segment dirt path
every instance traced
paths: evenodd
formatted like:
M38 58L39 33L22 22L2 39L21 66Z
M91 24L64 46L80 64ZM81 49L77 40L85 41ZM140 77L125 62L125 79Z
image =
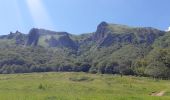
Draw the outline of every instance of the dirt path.
M163 96L164 95L166 91L159 91L161 92L156 92L151 94L151 96Z

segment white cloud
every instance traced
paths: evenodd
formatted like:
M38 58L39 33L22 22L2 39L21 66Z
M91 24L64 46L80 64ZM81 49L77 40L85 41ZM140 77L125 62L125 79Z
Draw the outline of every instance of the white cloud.
M170 31L170 27L167 27L169 28L165 31Z

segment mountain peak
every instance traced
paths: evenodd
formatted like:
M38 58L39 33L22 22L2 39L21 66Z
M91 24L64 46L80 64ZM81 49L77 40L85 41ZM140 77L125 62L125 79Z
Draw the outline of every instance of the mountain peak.
M101 22L98 26L98 27L102 27L110 25L106 22L105 21Z
M103 22L100 23L97 27L97 29L93 37L93 40L96 41L101 40L104 36L105 38L105 34L107 30L107 27L110 25L108 23L103 21Z

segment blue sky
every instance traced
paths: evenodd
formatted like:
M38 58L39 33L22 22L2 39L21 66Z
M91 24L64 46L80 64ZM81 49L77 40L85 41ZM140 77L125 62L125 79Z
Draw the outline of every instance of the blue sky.
M70 33L77 34L91 32L95 31L97 26L101 21L105 21L111 23L123 24L133 26L149 26L157 28L162 30L166 30L170 25L170 0L0 0L0 34L7 34L11 31L14 32L18 30L27 34L29 30L34 27L39 28L43 28L58 31L66 31Z

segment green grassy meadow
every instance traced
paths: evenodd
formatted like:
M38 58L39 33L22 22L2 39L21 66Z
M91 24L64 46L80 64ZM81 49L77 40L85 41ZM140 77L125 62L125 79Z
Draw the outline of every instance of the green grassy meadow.
M98 74L76 73L32 73L30 74L18 74L0 75L0 100L170 100L170 81L166 80L156 80L149 78L140 77L128 76L123 76L122 78L118 75L102 75ZM161 97L151 96L152 92L158 92L160 91L166 91L166 92L163 97L162 95Z

